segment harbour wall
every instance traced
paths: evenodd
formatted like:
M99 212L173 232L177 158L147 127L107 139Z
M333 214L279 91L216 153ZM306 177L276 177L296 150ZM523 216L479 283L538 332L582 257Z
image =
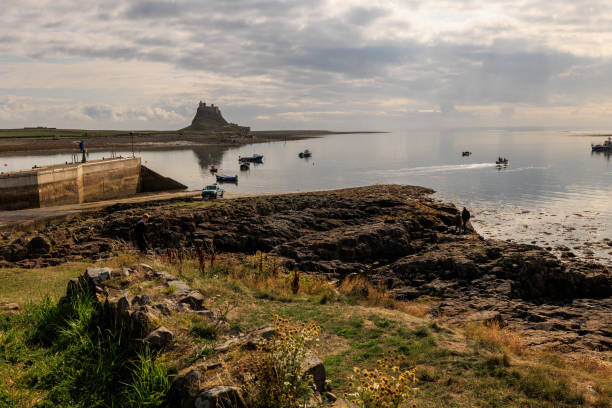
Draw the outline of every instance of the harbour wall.
M24 171L0 174L0 210L12 210L72 204L105 200L130 196L138 192L180 189L187 187L171 179L163 177L141 165L141 158L136 158L120 158L97 160L84 163L49 166L42 167ZM145 183L141 183L141 176L143 172Z

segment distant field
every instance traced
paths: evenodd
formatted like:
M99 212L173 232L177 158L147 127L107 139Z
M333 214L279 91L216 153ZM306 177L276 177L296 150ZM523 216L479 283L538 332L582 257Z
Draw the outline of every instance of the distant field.
M130 136L130 131L124 130L93 130L71 129L36 128L24 128L19 129L0 129L0 139L15 138L50 139L73 138L106 137L123 137ZM360 133L381 133L379 132L365 132L361 131L341 132L322 130L263 130L250 132L256 137L264 138L299 137L308 137L335 134ZM204 136L220 136L224 134L224 129L220 129L216 131L192 131L188 130L170 131L140 130L132 131L135 136L152 136L173 135Z
M130 136L130 131L120 130L91 130L69 129L34 128L28 128L26 129L0 129L0 138L21 138L44 139L79 138L118 136ZM150 136L168 134L175 134L178 132L172 131L153 131L147 130L145 131L134 131L134 136Z

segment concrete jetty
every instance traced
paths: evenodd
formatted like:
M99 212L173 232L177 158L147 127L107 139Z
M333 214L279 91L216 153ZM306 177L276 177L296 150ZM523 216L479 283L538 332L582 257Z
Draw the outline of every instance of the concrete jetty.
M45 166L23 171L4 173L0 175L0 210L14 210L30 208L37 208L93 202L131 196L140 192L183 190L186 186L172 179L164 177L142 165L139 156L130 158L117 158L94 160L83 163L77 163Z

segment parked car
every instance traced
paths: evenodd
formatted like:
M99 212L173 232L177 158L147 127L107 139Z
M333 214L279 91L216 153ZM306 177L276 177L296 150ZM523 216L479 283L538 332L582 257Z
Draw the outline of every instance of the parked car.
M209 185L205 187L202 191L202 198L204 199L209 198L213 198L214 199L223 197L224 192L225 191L216 184L212 185Z

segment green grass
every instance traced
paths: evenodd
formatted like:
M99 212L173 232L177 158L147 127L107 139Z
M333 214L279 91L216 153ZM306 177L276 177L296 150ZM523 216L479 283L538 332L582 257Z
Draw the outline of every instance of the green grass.
M80 263L67 263L62 265L37 269L11 268L0 268L0 301L18 303L21 307L30 301L37 301L42 299L47 296L54 298L58 298L65 293L67 281L83 273L86 268L94 264L82 262Z
M147 350L139 355L132 347L133 341L99 323L104 321L93 299L81 294L70 302L59 304L47 298L38 303L29 303L22 314L2 315L0 335L0 373L4 384L11 383L10 393L5 386L0 394L0 400L9 401L7 406L34 406L32 401L37 401L36 407L62 407L143 406L158 407L165 406L169 385L168 375L162 362Z
M600 372L570 363L561 354L514 351L486 330L472 331L409 315L398 310L371 306L359 299L319 288L305 277L298 295L291 294L289 279L281 276L274 281L257 282L240 279L231 273L238 267L219 258L214 269L201 275L196 262L191 261L178 265L160 265L158 258L146 262L177 275L204 293L208 308L214 310L225 302L239 299L236 309L228 314L229 324L248 330L270 323L275 314L297 321L317 323L321 328L321 343L318 349L335 394L340 395L352 389L349 385L353 367L372 368L383 355L392 356L403 369L416 367L420 390L415 401L419 407L539 407L608 406L612 395L612 378L607 371ZM79 303L60 307L50 298L40 297L46 293L56 297L63 293L67 279L84 271L85 263L41 270L24 270L19 284L12 283L6 270L0 272L12 289L1 288L0 293L24 290L38 300L19 314L0 314L0 406L30 406L36 400L51 406L164 406L168 375L164 360L147 351L138 353L117 333L95 323L99 317L85 299ZM206 319L187 320L186 329L197 344L184 361L193 362L211 356L219 333ZM54 284L38 287L38 294L27 292L28 279L38 282L42 280L36 273L50 273ZM110 265L125 265L142 261L127 256L110 261ZM584 389L585 383L597 390L597 398L587 398Z
M56 139L67 138L81 140L90 137L101 137L116 136L129 137L129 131L113 130L89 130L67 129L35 128L30 129L0 129L0 139L5 138L38 139ZM135 131L135 137L142 135L149 136L175 134L179 133L175 131Z
M192 320L190 325L189 332L193 335L205 340L214 340L218 338L220 333L219 327L208 321L201 318Z

